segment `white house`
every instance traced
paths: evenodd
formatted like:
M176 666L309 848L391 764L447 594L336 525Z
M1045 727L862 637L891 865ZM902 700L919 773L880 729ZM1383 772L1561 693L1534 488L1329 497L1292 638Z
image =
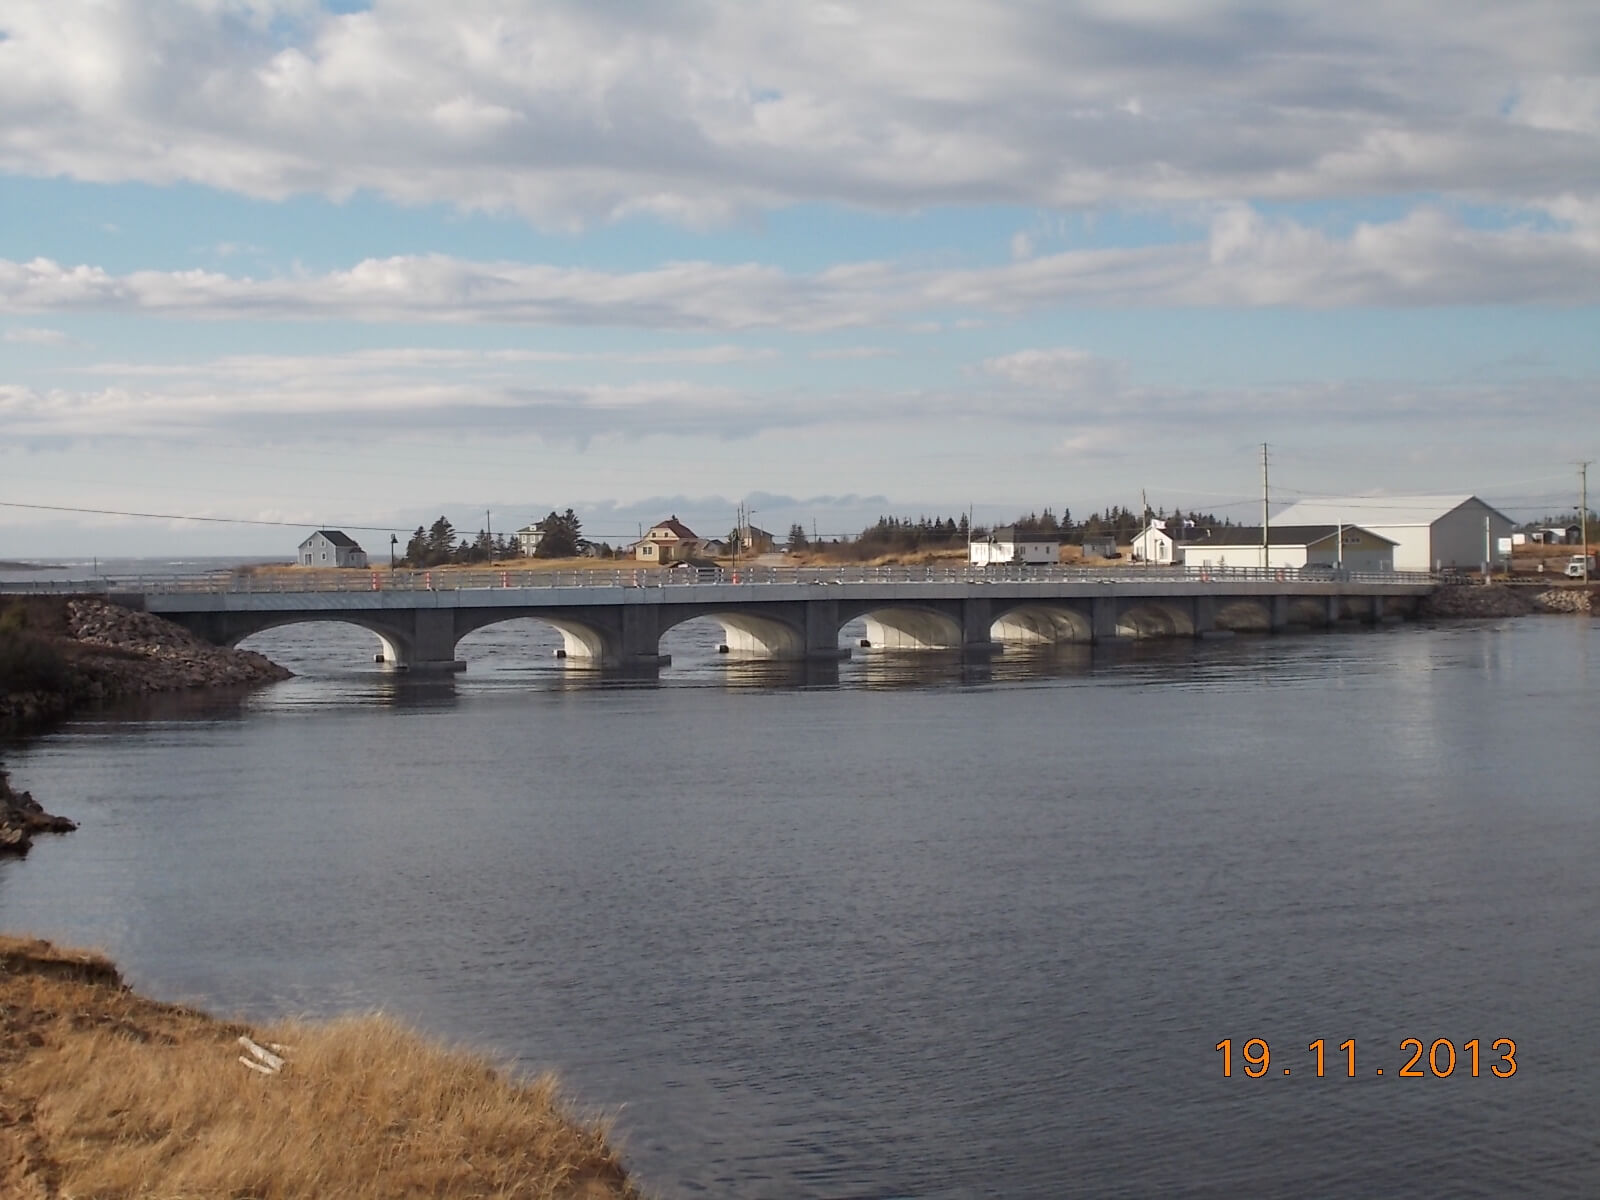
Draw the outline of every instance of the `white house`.
M1267 531L1268 543L1263 564L1263 532L1261 527L1230 526L1213 529L1208 537L1179 544L1183 564L1191 568L1242 568L1297 569L1310 566L1342 567L1354 571L1392 571L1395 543L1389 538L1353 525L1296 526L1272 524Z
M1357 496L1300 501L1272 518L1287 525L1325 525L1338 523L1355 525L1394 541L1393 565L1395 570L1426 571L1449 567L1476 569L1493 559L1498 539L1511 536L1512 520L1474 495L1438 495Z
M368 564L367 556L358 544L340 530L317 530L299 545L298 564L306 566L366 568Z
M1015 526L995 528L987 537L972 540L969 552L969 563L981 566L1016 563L1038 565L1059 563L1060 557L1059 537L1040 533L1018 533Z
M1166 529L1163 521L1153 520L1132 540L1131 551L1134 560L1162 565L1168 565L1184 562L1182 546L1178 539Z

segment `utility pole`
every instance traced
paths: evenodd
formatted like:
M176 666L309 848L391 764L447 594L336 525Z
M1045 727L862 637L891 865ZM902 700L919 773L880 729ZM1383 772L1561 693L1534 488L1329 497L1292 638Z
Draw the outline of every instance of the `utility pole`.
M1580 521L1583 561L1582 580L1586 588L1590 581L1590 556L1587 523L1588 508L1587 495L1587 468L1593 460L1585 460L1579 463L1580 475Z
M490 512L486 507L485 518L486 526L485 531L488 538L488 542L486 546L486 562L492 566L494 556L493 551L492 530L490 516Z
M1151 533L1151 524L1149 507L1145 489L1141 488L1141 518L1142 524L1141 533L1144 538L1146 552L1144 561L1147 567L1151 564L1152 560L1150 553L1153 537Z
M1268 466L1268 443L1264 442L1261 445L1261 456L1263 487L1262 512L1263 517L1262 567L1265 572L1270 566L1270 535L1269 498L1270 494Z

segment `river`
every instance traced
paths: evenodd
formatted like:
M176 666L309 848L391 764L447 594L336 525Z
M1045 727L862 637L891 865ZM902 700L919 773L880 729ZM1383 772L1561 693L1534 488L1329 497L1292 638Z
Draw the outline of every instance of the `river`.
M170 702L135 715L79 721L8 756L15 780L82 828L0 868L0 926L107 949L141 991L247 1017L382 1008L531 1070L555 1067L584 1106L612 1113L630 1166L658 1197L1580 1196L1599 1190L1600 757L1595 748L1600 625L1553 617L1006 656L985 664L864 652L835 670L737 665L715 654L716 627L691 624L670 635L674 662L650 685L564 668L548 630L521 622L478 632L461 646L470 670L448 682L407 682L373 665L371 636L332 625L278 629L248 642L302 675L249 696ZM1262 1078L1245 1074L1252 1037L1271 1047ZM1408 1037L1426 1049L1410 1077Z

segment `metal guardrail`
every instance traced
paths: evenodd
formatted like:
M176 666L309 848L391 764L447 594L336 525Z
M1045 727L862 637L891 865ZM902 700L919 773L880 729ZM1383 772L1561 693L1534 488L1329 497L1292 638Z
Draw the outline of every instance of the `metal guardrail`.
M1131 567L1110 571L1077 566L844 567L832 568L789 567L598 569L555 571L518 569L446 571L397 569L290 572L222 571L200 575L140 576L70 581L0 581L0 594L92 594L279 593L401 591L447 591L508 588L682 588L715 585L898 583L949 584L1087 582L1128 585L1167 583L1264 583L1341 582L1414 586L1439 582L1438 577L1426 572L1367 572L1332 568L1274 569L1229 567Z

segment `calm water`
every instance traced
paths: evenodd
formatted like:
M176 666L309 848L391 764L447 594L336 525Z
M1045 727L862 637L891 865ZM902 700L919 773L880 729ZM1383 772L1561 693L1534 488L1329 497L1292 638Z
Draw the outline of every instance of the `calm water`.
M762 671L717 659L714 630L684 627L659 685L641 686L559 669L538 626L502 625L464 643L469 673L444 685L406 686L370 665L371 638L329 626L279 630L251 642L305 675L255 695L75 726L9 757L17 780L83 827L0 869L0 926L107 947L142 990L249 1016L381 1007L534 1068L556 1067L584 1103L615 1112L631 1165L661 1197L1268 1196L1575 1196L1600 1194L1600 869L1600 757L1595 744L1600 633L1592 622L1543 619L1001 658L989 667L871 655L833 671ZM1406 1037L1481 1041L1480 1077L1462 1059L1451 1078L1397 1078ZM1240 1051L1252 1036L1272 1046L1267 1077L1245 1078ZM1515 1076L1492 1076L1497 1038L1515 1039ZM1316 1079L1307 1043L1325 1038L1328 1076ZM1356 1040L1357 1078L1345 1078L1344 1040ZM1233 1079L1214 1046L1234 1039Z

